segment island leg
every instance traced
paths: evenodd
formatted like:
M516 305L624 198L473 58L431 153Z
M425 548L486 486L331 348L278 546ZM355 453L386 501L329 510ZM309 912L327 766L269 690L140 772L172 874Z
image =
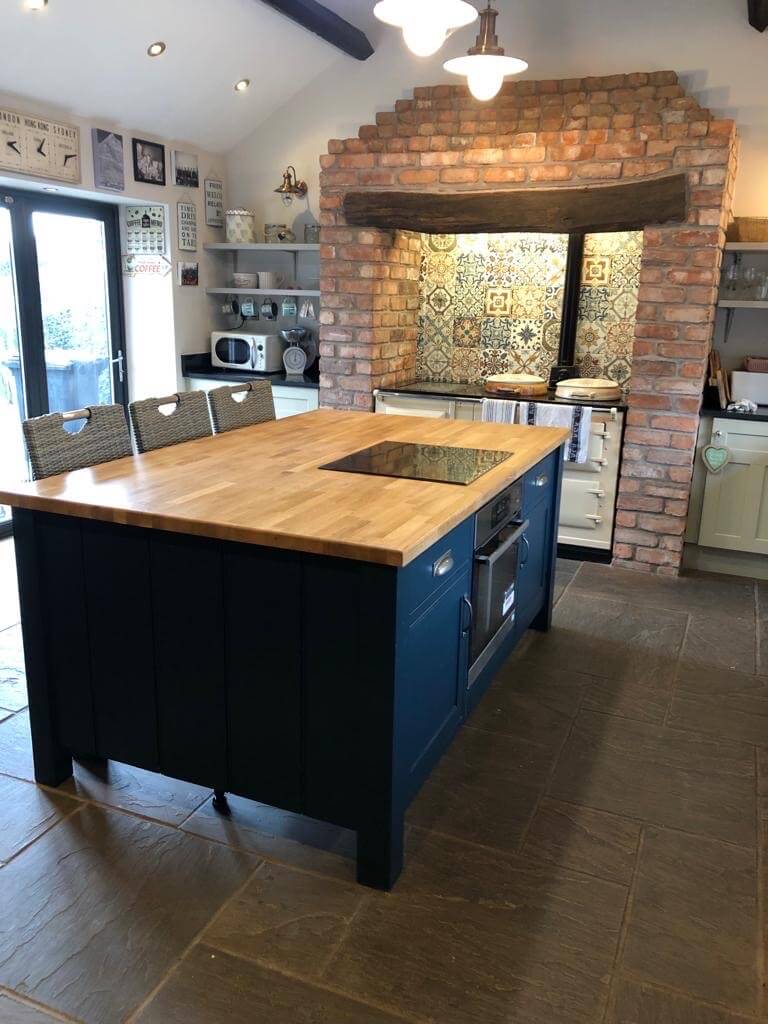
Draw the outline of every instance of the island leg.
M72 755L63 747L59 736L53 694L46 663L46 640L44 607L34 513L15 509L13 516L14 540L21 614L35 780L40 784L56 787L72 775Z
M387 891L392 888L402 869L404 852L404 815L396 812L379 818L373 817L362 824L357 833L357 880L360 884Z

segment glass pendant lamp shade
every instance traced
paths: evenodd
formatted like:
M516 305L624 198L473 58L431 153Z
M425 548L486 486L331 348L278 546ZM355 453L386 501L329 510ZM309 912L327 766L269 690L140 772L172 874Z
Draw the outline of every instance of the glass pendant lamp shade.
M506 76L518 74L526 70L528 66L527 62L521 59L507 56L503 47L498 46L498 38L495 31L495 24L498 12L490 7L490 1L488 7L480 13L481 25L475 44L465 56L451 59L445 62L443 66L446 71L466 77L469 90L477 100L486 101L497 95Z
M424 58L437 52L452 32L471 23L479 16L476 8L466 0L379 0L374 9L375 16L385 23L402 29L404 41L411 52Z

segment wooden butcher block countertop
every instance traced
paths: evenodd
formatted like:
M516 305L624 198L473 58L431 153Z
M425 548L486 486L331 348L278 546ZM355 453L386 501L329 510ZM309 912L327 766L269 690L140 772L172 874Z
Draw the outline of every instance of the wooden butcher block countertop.
M0 488L0 502L21 508L399 566L405 565L561 444L568 436L566 429L506 425L364 413L322 410L205 438L35 482ZM513 451L513 456L467 486L321 470L321 465L384 440Z

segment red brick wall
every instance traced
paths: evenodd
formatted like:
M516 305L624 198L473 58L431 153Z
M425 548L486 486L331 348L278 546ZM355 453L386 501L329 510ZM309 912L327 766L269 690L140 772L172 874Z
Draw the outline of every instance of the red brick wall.
M340 206L349 188L473 190L485 184L524 186L647 177L675 169L685 169L689 182L688 223L646 228L630 396L614 553L616 563L674 575L679 569L701 395L713 327L720 263L731 206L737 147L734 122L715 119L681 88L674 72L653 72L576 80L507 82L495 100L479 104L461 85L415 88L413 99L397 101L394 111L378 113L375 125L361 126L357 138L329 141L328 154L321 157L321 404L370 410L372 389L405 383L414 376L419 298L419 242L412 234L346 226Z

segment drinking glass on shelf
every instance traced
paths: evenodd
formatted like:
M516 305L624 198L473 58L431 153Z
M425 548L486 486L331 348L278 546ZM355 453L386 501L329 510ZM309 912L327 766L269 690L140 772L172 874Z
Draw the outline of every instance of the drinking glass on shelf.
M742 268L739 262L733 261L728 267L725 274L724 291L729 298L734 299L738 296L742 286Z
M757 299L760 285L760 276L756 266L749 266L744 274L743 291L742 299L749 300L753 300Z

